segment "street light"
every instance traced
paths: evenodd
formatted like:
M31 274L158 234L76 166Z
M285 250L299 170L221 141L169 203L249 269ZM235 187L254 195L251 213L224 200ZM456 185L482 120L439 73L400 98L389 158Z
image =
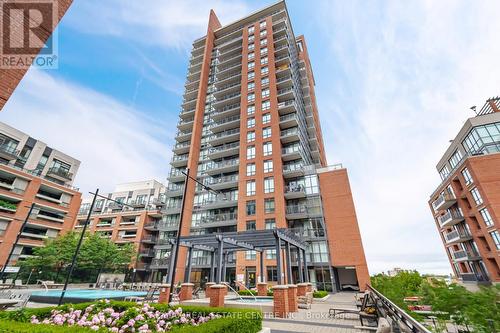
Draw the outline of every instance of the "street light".
M35 203L33 202L30 207L27 215L18 233L15 241L4 264L0 273L0 281L2 281L5 270L10 261L11 258L16 246L17 246L19 240L24 229L35 206Z
M182 226L185 203L185 199L188 185L188 182L190 179L194 181L198 184L202 186L202 188L210 192L210 191L216 194L222 194L222 191L215 190L208 186L202 183L195 178L191 177L189 174L189 168L186 168L186 171L180 171L185 176L185 180L182 199L181 203L181 207L177 232L175 248L175 254L173 259L174 261L172 266L172 272L168 272L171 277L170 286L170 291L168 301L169 304L172 300L172 298L174 289L176 269L178 258L178 254L180 245L180 241Z

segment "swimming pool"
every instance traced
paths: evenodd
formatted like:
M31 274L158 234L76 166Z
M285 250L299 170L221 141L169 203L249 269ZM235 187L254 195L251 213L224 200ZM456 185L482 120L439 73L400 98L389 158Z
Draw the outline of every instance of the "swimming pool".
M108 290L92 289L68 289L65 294L63 303L79 303L103 299L109 299L122 300L128 296L136 296L140 297L146 295L146 292L134 291ZM44 303L57 303L61 294L62 290L50 290L48 291L37 291L33 292L30 298L30 301Z
M230 301L246 303L269 303L273 302L273 297L268 297L264 296L258 297L260 296L254 297L256 298L249 296L242 296L241 298L237 297L229 299L227 300Z

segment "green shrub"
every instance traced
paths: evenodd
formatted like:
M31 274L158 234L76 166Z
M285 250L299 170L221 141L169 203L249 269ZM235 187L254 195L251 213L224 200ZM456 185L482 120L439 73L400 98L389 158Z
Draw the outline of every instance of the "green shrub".
M212 333L232 333L236 332L240 333L256 333L262 329L262 314L260 310L246 309L220 308L214 308L202 306L181 306L184 312L206 316L210 313L219 314L223 316L222 318L211 320L199 326L190 326L174 327L170 332L187 333L199 333L203 332ZM68 332L72 333L95 332L87 328L60 326L37 324L30 324L29 321L33 315L40 319L49 317L51 310L55 309L67 311L70 307L76 310L82 310L91 304L97 303L79 303L81 304L66 304L59 307L35 308L27 308L15 311L0 311L0 332L11 332L20 333L29 332L40 333L44 332L51 333ZM122 311L137 305L138 303L118 301L112 301L108 304L98 302L96 306L108 307L111 306L118 311ZM167 311L171 308L166 304L152 304L150 305L160 311ZM173 310L180 306L175 306Z
M319 290L321 291L314 291L313 293L313 297L316 298L322 298L327 296L329 292L325 291Z
M70 327L66 326L62 326L48 325L40 324L36 325L28 323L0 320L0 332L21 333L63 333L67 332L72 333L83 333L96 332L86 328L75 326Z

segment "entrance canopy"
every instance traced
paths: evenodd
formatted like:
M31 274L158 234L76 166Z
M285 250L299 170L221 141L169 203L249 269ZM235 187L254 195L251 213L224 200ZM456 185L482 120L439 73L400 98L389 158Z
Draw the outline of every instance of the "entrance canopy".
M260 265L262 280L264 276L264 251L270 249L276 249L276 254L278 281L278 285L284 281L284 274L282 274L282 265L281 250L285 249L286 268L288 280L287 278L288 283L293 283L292 278L292 265L290 251L291 246L296 247L300 282L309 281L307 267L306 251L307 247L306 243L299 238L293 233L284 227L283 229L263 230L252 230L237 232L216 233L204 235L193 235L181 237L179 245L188 248L188 260L185 275L185 282L189 282L190 272L191 274L192 250L195 249L211 252L211 281L219 283L225 278L226 262L227 253L238 251L247 251L251 250L260 252ZM171 274L173 267L169 271L169 281L171 278ZM175 245L176 240L171 240L171 244ZM214 262L217 256L217 264ZM217 268L215 273L214 271L215 266Z

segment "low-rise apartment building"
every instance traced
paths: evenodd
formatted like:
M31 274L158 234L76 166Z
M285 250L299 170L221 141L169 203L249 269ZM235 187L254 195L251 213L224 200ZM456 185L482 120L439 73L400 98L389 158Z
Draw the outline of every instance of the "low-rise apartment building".
M500 283L500 97L488 99L476 116L467 120L437 165L437 170L441 176L442 182L430 197L429 204L454 273L462 282L477 283Z
M161 210L165 203L165 188L163 184L154 180L149 180L119 184L112 193L101 195L110 199L98 197L92 211L88 230L93 233L98 233L103 237L109 238L114 242L120 244L133 243L138 252L137 258L132 262L132 266L136 271L136 280L147 280L150 276L149 271L154 255L153 247L156 241L156 235L151 231L162 223ZM74 228L78 231L83 227L88 216L93 196L83 199Z
M81 201L81 195L72 184L81 162L57 150L4 123L0 123L0 263L3 265L28 214L31 204L35 204L11 259L11 263L31 255L35 247L43 246L45 240L54 237L71 229Z

